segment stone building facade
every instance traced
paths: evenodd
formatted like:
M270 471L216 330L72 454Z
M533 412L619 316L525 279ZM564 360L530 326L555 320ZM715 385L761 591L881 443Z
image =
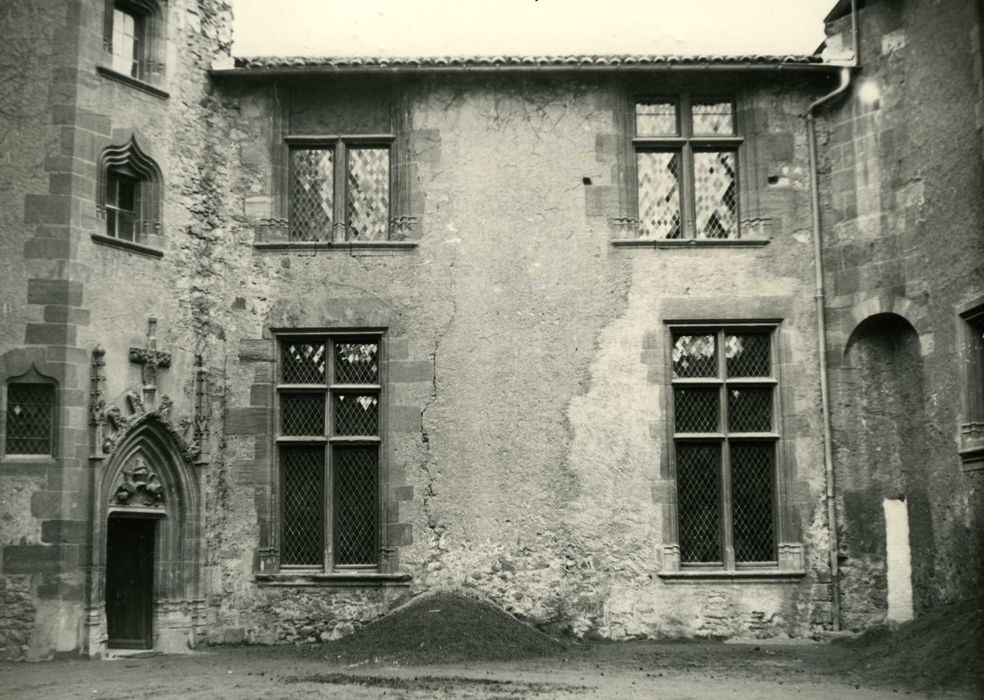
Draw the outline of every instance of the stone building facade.
M868 2L859 10L861 53L850 87L816 112L832 460L826 460L807 110L836 86L844 64L828 58L851 41L850 13L839 5L830 16L826 56L714 58L231 59L230 12L219 0L17 0L0 7L6 109L0 114L2 267L0 343L0 648L5 657L40 659L62 652L100 656L114 646L178 650L205 643L318 641L342 636L417 593L441 589L467 589L548 630L606 637L812 635L841 625L855 629L972 594L984 580L981 528L981 304L981 79L978 5L954 0L928 15L915 2ZM963 52L945 60L931 52L942 40Z

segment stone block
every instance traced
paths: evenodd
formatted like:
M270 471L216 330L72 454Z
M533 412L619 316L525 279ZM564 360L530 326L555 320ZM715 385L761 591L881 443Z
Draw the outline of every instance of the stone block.
M56 279L35 279L28 280L27 295L27 303L33 304L72 306L80 306L83 298L83 283Z
M398 361L388 363L386 377L388 382L395 383L432 382L434 375L434 366L432 362L428 361L412 361L402 362Z
M66 224L70 222L72 206L72 198L68 196L56 195L41 195L33 194L25 196L25 204L24 221L28 224Z
M245 339L240 341L239 356L240 362L274 362L275 341L263 339Z
M270 412L266 407L246 407L244 408L230 408L227 414L226 427L226 433L232 435L252 434L266 432L268 427Z
M55 305L50 305L45 307L44 314L44 321L50 323L66 323L75 325L88 326L90 318L90 312L86 309L74 307Z
M31 345L74 345L76 341L76 328L70 325L60 324L29 323L26 328L25 343Z
M419 408L408 406L392 406L388 412L388 426L389 430L399 433L418 433L421 429L421 412Z
M405 546L413 544L413 537L412 524L398 523L391 523L388 527L389 540L390 546Z
M5 574L55 573L61 569L63 564L69 567L78 563L79 559L77 547L66 545L10 545L3 548L2 568Z
M42 541L51 544L84 544L89 531L88 525L85 521L65 520L50 520L42 522Z

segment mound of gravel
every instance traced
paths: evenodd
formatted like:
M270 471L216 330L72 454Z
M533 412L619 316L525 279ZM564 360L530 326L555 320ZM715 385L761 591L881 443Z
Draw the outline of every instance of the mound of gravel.
M352 663L367 661L392 662L409 665L504 660L553 655L566 651L564 645L494 606L465 596L446 593L439 593L419 597L350 635L320 647L321 652L329 659Z
M880 626L869 630L856 638L838 641L845 649L845 669L866 678L887 683L902 683L918 688L984 688L984 596L979 596L965 601L936 609L912 621L894 627Z

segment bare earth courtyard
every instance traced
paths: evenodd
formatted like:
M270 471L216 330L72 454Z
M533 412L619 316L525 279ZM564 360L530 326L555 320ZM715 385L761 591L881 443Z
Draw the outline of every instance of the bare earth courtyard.
M327 697L344 698L523 698L842 698L846 700L909 697L964 698L980 697L973 689L959 691L919 690L920 683L864 680L863 674L841 672L845 651L836 645L811 643L730 644L715 642L670 643L594 643L555 657L508 662L415 666L397 666L379 663L351 664L325 659L325 646L292 648L226 647L182 655L121 658L107 661L60 660L43 664L9 663L0 664L0 686L8 700L23 698L261 698Z

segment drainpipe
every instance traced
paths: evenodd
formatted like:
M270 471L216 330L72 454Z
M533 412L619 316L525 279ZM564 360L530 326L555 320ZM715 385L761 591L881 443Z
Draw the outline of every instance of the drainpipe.
M831 575L831 603L832 627L835 632L840 630L839 562L838 558L839 544L834 483L834 468L831 429L831 417L829 393L829 379L826 344L825 300L824 270L823 265L815 118L814 113L817 108L846 92L852 83L853 73L859 66L859 43L856 0L851 1L853 47L852 63L841 70L839 87L809 104L805 117L807 122L810 174L813 242L815 263L815 295L817 326L824 461L826 482L826 501L829 536L829 563Z

